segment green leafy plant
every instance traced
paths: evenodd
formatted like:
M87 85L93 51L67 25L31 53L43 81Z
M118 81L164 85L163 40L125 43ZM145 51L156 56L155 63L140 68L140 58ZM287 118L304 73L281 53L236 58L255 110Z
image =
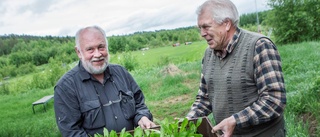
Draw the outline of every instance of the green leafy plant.
M128 53L124 53L123 56L123 61L122 59L121 63L128 71L132 71L139 65L137 60L136 57L131 54L131 52L126 52Z
M185 118L181 121L177 120L173 123L169 123L167 119L164 119L161 123L161 137L165 136L168 137L202 137L202 135L197 133L197 127L201 124L202 120L203 119L198 119L196 122L190 121L186 118Z
M125 131L125 127L120 133L116 133L113 129L110 133L105 127L103 134L104 133L103 135L99 134L95 134L94 137L200 137L204 136L198 133L197 134L197 129L200 124L201 124L202 120L203 119L198 119L196 122L190 121L186 118L185 117L182 121L176 120L175 122L171 123L166 119L162 120L164 121L160 121L160 131L156 129L143 129L140 127L135 128L133 133L128 132L130 131Z

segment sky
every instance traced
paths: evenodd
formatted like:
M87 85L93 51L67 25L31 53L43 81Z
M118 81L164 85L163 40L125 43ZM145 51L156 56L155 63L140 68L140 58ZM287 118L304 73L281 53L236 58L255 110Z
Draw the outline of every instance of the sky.
M151 31L165 29L172 29L197 25L197 17L195 12L198 6L202 4L205 0L0 0L0 35L14 34L23 35L45 36L49 35L54 36L74 36L77 30L85 26L98 25L106 31L107 36L132 34L132 33L140 31ZM258 11L262 11L270 9L267 5L267 0L232 0L238 9L239 14L252 13Z

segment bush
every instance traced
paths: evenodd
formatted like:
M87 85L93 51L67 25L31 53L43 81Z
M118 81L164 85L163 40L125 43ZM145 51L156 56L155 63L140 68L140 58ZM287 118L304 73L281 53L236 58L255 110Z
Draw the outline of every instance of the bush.
M50 81L49 82L47 75L48 77L47 73L48 75L48 71L43 71L39 73L38 73L34 75L33 74L31 85L30 84L31 89L45 89L51 87L52 87L52 85Z
M6 65L8 66L3 66L0 70L0 75L3 77L9 77L7 76L13 77L17 76L16 67L15 65Z
M31 73L32 73L36 70L36 66L33 64L29 62L28 63L20 65L16 70L17 75L21 75L19 76L25 75Z
M167 56L161 56L158 62L157 63L158 66L164 66L169 64L170 62L170 58Z
M69 68L69 67L61 62L58 61L52 58L50 58L49 61L49 67L50 69L47 76L48 77L47 79L50 83L50 85L54 86L56 83L60 78Z
M8 86L8 82L4 81L3 81L1 82L0 83L0 94L8 95L10 93L9 90Z
M122 59L121 63L128 71L132 71L139 66L138 62L135 56L132 55L131 52L126 52L128 53L124 53L123 56L123 61Z

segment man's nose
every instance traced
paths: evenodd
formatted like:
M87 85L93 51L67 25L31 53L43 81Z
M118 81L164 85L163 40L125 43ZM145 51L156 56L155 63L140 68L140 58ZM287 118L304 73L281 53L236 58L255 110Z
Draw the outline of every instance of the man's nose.
M200 29L200 34L203 38L204 37L207 35L207 31L205 29L201 28Z
M94 52L94 56L96 57L100 57L102 54L97 48Z

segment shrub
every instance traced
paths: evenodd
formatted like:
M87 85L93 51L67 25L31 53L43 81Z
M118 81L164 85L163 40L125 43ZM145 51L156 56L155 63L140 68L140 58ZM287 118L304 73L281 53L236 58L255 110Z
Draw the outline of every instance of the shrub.
M137 60L136 57L131 54L131 52L126 52L128 53L124 53L123 56L123 61L122 59L121 63L128 71L132 71L136 68L139 66L137 65L139 65Z
M9 90L8 86L8 82L4 81L3 81L1 82L0 83L0 94L8 95L10 93Z

